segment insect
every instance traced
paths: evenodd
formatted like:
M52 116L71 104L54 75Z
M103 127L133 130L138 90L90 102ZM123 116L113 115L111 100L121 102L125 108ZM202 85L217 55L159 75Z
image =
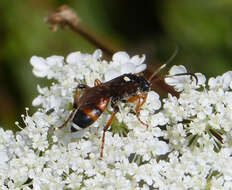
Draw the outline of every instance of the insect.
M90 87L84 84L79 84L76 88L74 96L74 103L72 112L62 126L58 127L59 129L63 128L72 118L71 132L76 132L88 127L95 122L106 109L109 103L113 109L113 113L106 124L103 130L102 141L100 156L102 159L104 149L105 137L105 133L109 128L115 116L119 111L118 102L125 102L125 103L137 101L135 112L139 122L147 127L149 126L139 118L139 114L141 108L146 101L147 94L150 90L152 80L153 80L155 75L169 63L175 56L177 52L175 51L168 61L155 71L148 80L143 77L136 74L124 74L107 82L102 83L100 80L96 79L94 83L94 87ZM181 73L171 76L191 75L197 79L195 75L191 73ZM79 98L78 93L79 88L83 90L82 94ZM156 80L162 78L171 77L168 75L156 78Z

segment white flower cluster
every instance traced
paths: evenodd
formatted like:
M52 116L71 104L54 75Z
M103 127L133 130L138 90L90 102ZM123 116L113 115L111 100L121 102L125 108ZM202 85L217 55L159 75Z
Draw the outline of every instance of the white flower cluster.
M73 96L76 86L81 83L93 86L95 79L106 81L125 73L138 73L147 68L143 62L145 58L137 56L130 58L126 52L119 52L114 55L111 62L101 60L101 51L97 50L91 55L78 52L72 53L65 59L59 56L52 56L46 59L34 56L30 59L33 67L33 73L38 77L46 77L55 81L50 87L38 87L39 96L33 102L34 106L40 106L37 112L30 116L26 108L26 114L22 116L25 126L15 123L22 129L15 135L10 131L0 130L0 189L36 190L45 189L95 189L124 189L158 189L162 190L171 189L232 189L232 171L230 167L232 163L232 90L232 71L216 78L211 78L207 84L204 76L199 73L194 74L195 78L190 75L169 77L165 81L181 93L179 98L170 95L161 102L158 94L153 91L149 91L147 99L140 112L140 118L150 126L147 128L141 124L134 113L135 104L119 103L120 111L113 122L110 130L106 132L104 155L100 160L102 130L112 111L110 107L89 127L83 131L83 138L70 132L71 120L64 129L54 131L53 129L62 125L72 110ZM174 66L170 71L170 75L187 72L183 66Z

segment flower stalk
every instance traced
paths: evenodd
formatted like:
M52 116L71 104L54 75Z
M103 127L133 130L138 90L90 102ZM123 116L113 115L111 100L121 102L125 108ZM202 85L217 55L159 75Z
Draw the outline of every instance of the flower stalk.
M107 57L112 57L113 54L118 51L119 48L114 45L98 35L95 34L82 23L81 20L76 13L72 8L66 5L63 5L58 8L46 18L46 20L49 24L52 31L56 31L59 26L64 29L69 28L78 34L82 36L92 44L96 47L102 50Z

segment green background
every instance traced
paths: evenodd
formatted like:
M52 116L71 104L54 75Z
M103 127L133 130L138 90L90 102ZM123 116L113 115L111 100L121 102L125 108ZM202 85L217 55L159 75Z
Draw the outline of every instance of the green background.
M69 30L59 30L54 33L49 30L48 24L44 22L44 18L52 11L61 5L66 4L72 7L77 13L85 25L93 32L98 34L112 44L119 46L121 50L127 51L130 55L139 54L146 54L146 63L155 65L159 65L166 60L172 53L177 44L179 47L179 52L172 64L183 64L192 72L199 72L204 73L207 77L219 75L231 69L232 33L232 0L197 0L193 1L185 0L140 1L124 0L43 0L0 0L0 125L7 129L15 129L14 121L21 121L20 115L25 112L25 107L29 107L32 114L35 110L31 105L32 100L37 96L36 87L38 83L42 86L48 84L44 80L34 77L31 72L32 68L29 62L31 56L35 55L45 57L53 55L61 55L66 56L69 52L78 51L92 53L96 48L81 36Z

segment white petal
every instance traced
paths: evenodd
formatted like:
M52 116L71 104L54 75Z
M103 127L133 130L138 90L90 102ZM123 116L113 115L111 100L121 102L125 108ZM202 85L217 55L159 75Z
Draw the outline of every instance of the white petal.
M36 97L32 102L32 105L35 106L40 106L38 105L42 104L43 101L42 100L41 96Z
M232 80L232 71L230 71L226 72L226 73L222 75L223 84L223 88L225 89L229 89L228 88Z
M174 77L169 77L165 78L165 81L168 85L173 86L177 84L178 82L179 84L179 80Z
M150 103L150 107L153 109L157 110L160 109L161 105L161 103L159 99L159 95L155 92L153 91L151 91L148 93L147 102Z
M33 56L30 60L31 65L34 67L33 70L34 75L38 77L45 77L47 75L49 68L47 64L46 63L45 59L44 59L41 57Z
M143 63L146 57L145 55L142 55L141 59L138 55L134 56L133 56L130 61L136 65L139 65Z
M132 63L128 62L124 64L121 66L121 74L130 73L135 73L136 69L134 65Z
M169 72L171 76L172 75L173 75L181 73L186 73L187 72L186 68L182 65L176 66L175 64L170 70Z
M84 135L86 130L79 130L78 132L72 133L71 132L72 138L82 138Z
M210 89L212 89L216 87L217 82L215 78L211 77L208 81L208 86L209 84Z
M47 72L44 72L47 70L42 71L44 70L39 70L33 69L33 71L32 71L35 76L39 77L43 77L47 76Z
M153 100L158 99L159 99L160 95L159 97L159 94L154 91L150 91L148 94L148 98L147 96L148 99L152 98Z
M48 88L47 87L41 88L40 85L37 85L37 89L40 94L45 94L48 90Z
M108 69L105 74L105 81L108 81L121 75L120 71L119 71L115 69Z
M195 75L196 75L198 80L197 85L204 85L206 81L206 77L201 73L195 73Z
M142 64L138 66L137 66L135 70L135 73L139 73L144 71L145 69L146 71L147 65L146 64Z
M130 59L129 55L125 52L121 51L122 52L118 52L113 55L112 60L115 62L120 62L121 63L128 62Z
M99 49L98 49L93 53L93 57L96 59L100 59L102 56L102 51Z
M33 56L32 58L31 56L30 62L33 67L34 67L34 69L40 70L44 70L48 68L48 67L44 58L35 56Z
M41 57L33 56L32 58L31 56L30 62L33 67L34 67L33 70L33 74L38 77L43 77L47 76L49 68L47 64L46 63L45 59L44 59Z
M158 155L162 155L165 154L170 151L169 147L168 146L165 142L159 141L157 141L156 145L157 145L154 151L152 152Z
M67 56L66 61L68 64L81 64L81 62L80 62L82 59L82 54L79 52L74 52L72 53L71 53Z
M49 66L55 66L53 65L62 66L63 65L64 57L62 56L51 56L47 58L46 57L46 61Z
M7 154L6 150L1 150L0 153L0 164L2 164L8 161L9 160L9 156Z

